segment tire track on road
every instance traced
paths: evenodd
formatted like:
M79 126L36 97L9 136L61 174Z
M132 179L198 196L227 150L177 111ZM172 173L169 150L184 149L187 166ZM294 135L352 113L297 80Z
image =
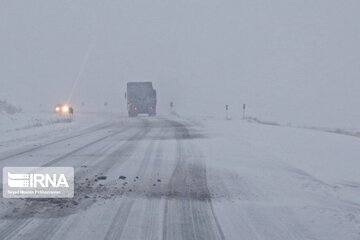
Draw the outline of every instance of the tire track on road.
M135 149L137 142L145 137L151 129L147 120L142 119L141 121L142 125L139 131L127 139L125 143L121 144L121 146L100 162L96 165L92 167L85 174L77 177L79 178L84 177L95 174L100 172L105 175L114 165L121 164L130 158ZM33 233L36 237L33 239L44 239L43 237L49 236L51 234L55 234L58 229L60 228L63 223L63 220L59 220L46 225L46 229L53 229L50 233L46 231L46 236L40 233L41 234ZM134 202L132 201L125 201L125 206L121 205L119 211L121 212L118 214L123 216L125 210L125 216L128 210L129 214ZM117 228L116 233L107 233L111 240L111 236L114 234L121 234L121 230ZM117 224L121 225L127 223L122 219L120 219ZM126 158L123 157L120 162L118 156L126 156ZM124 131L119 131L121 132L110 134L114 136ZM60 159L61 161L67 157Z
M114 220L109 228L109 230L106 234L104 238L104 240L109 240L120 239L123 232L128 219L133 206L135 201L134 199L127 199L123 200L114 218Z
M206 240L224 240L225 237L215 214L212 204L211 195L207 185L207 180L206 167L201 158L202 156L199 151L190 140L191 134L184 124L171 121L175 129L175 134L177 137L177 142L176 165L167 187L169 193L165 203L163 223L163 232L162 236L163 240L169 239L174 240L178 239L197 240L203 239Z
M106 124L108 125L97 127L92 127L85 131L74 135L63 138L53 141L28 149L18 152L14 154L10 154L10 155L4 157L0 157L0 161L2 161L17 157L21 156L28 153L54 145L60 143L65 142L72 139L83 136L89 134L94 133L107 128L111 126L113 124Z
M54 165L54 164L59 162L81 151L94 145L107 139L115 136L122 133L130 129L123 129L120 131L118 131L95 140L80 147L61 156L46 163L41 166L44 167L48 167Z
M31 219L22 219L18 220L14 220L9 222L4 226L0 229L0 239L1 239L5 240L10 239L15 236L18 232L16 231L17 229L26 227L31 221Z
M135 144L137 140L143 138L147 133L149 131L148 122L144 120L142 120L143 127L126 141L122 146L110 155L117 155L121 153L125 150L128 152L135 150L131 145ZM34 220L34 216L33 218L23 219L17 219L12 221L7 224L5 228L6 230L2 232L0 230L0 239L6 238L10 239L16 235L19 228L23 228L27 225ZM119 134L123 133L130 129L121 129L121 130L106 136L100 138L90 143L88 143L68 153L45 164L42 166L51 166L55 163L59 162L82 150L86 148L94 145L103 141L108 138L113 137ZM63 222L63 219L53 219L53 221L47 221L45 224L47 231L39 231L35 230L29 233L32 239L46 239L46 236L50 236L50 235L55 233ZM102 170L108 170L113 166L109 164ZM98 170L100 169L94 165L93 170ZM115 164L118 162L113 161L110 163ZM38 229L40 230L45 226L43 225Z
M133 206L136 201L137 200L130 195L125 197L125 199L121 202L120 206L117 211L116 215L114 216L112 225L108 230L106 234L104 239L120 239L124 229L124 227L130 215ZM150 142L147 146L140 164L135 176L144 176L149 164L154 150L154 147L156 140L152 138ZM144 138L152 129L149 128L147 132L140 139L140 140ZM134 187L132 190L134 193L138 192L138 187ZM125 207L126 211L123 211Z

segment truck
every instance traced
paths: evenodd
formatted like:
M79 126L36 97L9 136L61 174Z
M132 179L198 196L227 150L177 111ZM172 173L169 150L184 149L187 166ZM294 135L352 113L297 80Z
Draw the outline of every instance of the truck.
M156 114L157 95L156 91L153 87L152 82L127 82L127 91L125 95L127 99L127 108L129 117L136 117L140 114L147 114L150 116L155 116Z

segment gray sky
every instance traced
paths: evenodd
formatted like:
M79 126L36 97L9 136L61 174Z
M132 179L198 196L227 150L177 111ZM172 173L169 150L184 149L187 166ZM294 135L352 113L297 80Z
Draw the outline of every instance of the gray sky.
M234 114L239 113L242 103L246 102L252 115L268 119L314 124L321 124L326 121L334 125L359 126L360 118L360 24L360 2L356 0L339 1L327 0L276 0L270 1L210 0L178 1L150 0L101 1L87 0L78 1L68 0L57 1L53 0L0 0L0 97L28 109L35 108L41 103L50 108L57 102L65 100L69 97L75 81L79 78L72 99L75 105L85 101L88 108L99 109L105 100L113 107L125 112L125 103L123 96L127 81L152 80L158 91L160 111L165 112L170 99L174 101L178 111L185 114L212 115L223 114L224 105L229 103Z

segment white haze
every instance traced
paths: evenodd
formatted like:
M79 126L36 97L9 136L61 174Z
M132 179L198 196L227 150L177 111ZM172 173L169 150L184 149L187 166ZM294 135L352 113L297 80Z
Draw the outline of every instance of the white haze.
M159 112L167 113L169 101L174 101L177 112L187 115L205 115L224 116L224 105L229 104L233 116L240 115L242 104L247 103L249 114L263 119L300 124L337 126L359 128L360 116L360 24L360 2L356 0L339 1L329 0L276 0L270 1L210 0L178 1L155 0L95 1L53 0L33 1L0 0L0 98L21 106L26 110L38 110L41 103L43 109L50 109L58 102L65 101L72 95L71 100L78 110L82 101L87 111L102 111L104 101L108 102L111 110L126 112L124 94L127 81L152 80L158 92Z

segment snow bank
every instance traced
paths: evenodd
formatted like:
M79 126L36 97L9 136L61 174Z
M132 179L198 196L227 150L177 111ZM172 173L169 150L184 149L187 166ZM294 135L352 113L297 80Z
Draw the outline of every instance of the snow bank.
M20 109L22 108L16 107L13 105L7 102L7 100L0 100L0 112L2 115L7 114L13 115L14 114L19 113L23 110Z

